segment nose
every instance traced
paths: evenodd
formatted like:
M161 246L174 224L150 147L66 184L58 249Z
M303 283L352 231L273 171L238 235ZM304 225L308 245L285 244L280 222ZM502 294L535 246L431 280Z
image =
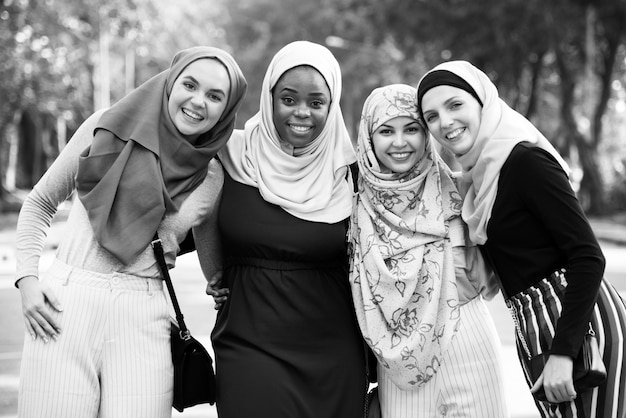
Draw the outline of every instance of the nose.
M197 92L191 96L191 102L194 106L198 106L199 107L203 105L204 101L204 96L202 92Z
M452 125L454 121L452 117L449 113L445 112L441 112L443 113L440 113L440 120L441 126L446 127L450 126Z
M402 132L397 132L394 136L392 141L392 145L397 148L401 148L402 147L406 144L406 141Z
M297 107L295 112L295 116L301 118L306 118L311 116L311 112L309 108L304 104Z

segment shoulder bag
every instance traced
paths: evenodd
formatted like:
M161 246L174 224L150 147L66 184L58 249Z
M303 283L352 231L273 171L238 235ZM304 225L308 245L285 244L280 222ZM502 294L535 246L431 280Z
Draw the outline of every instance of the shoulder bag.
M534 384L541 374L548 358L557 322L561 314L563 301L567 284L564 269L558 270L527 289L513 296L507 296L498 273L488 251L485 247L481 247L483 254L491 266L498 281L507 306L511 314L515 327L517 344L520 362L528 381ZM573 377L574 387L577 393L581 393L600 385L606 380L607 376L606 368L602 359L593 327L590 321L589 326L578 354L573 363ZM548 402L543 387L532 395L537 401Z
M164 256L162 242L155 233L154 239L151 243L163 278L166 284L176 316L176 322L172 321L171 326L171 349L174 372L174 388L173 407L180 412L189 407L204 403L214 404L216 400L216 384L212 358L203 345L192 336L186 325L176 297Z

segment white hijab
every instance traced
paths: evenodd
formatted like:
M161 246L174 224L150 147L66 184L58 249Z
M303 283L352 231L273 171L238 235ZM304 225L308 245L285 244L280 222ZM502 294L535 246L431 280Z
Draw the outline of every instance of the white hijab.
M341 72L338 62L329 50L321 45L305 41L298 41L286 45L273 57L263 80L259 112L245 123L244 131L236 131L219 155L224 167L232 178L241 183L256 187L267 202L280 206L289 213L304 220L329 223L339 222L351 215L353 190L347 166L357 160L339 105L342 87ZM304 148L296 149L295 155L289 155L281 148L281 140L273 122L272 113L273 107L272 90L281 76L290 69L304 65L313 67L324 77L331 94L331 102L326 123L320 135Z
M445 70L457 75L467 82L474 90L482 102L481 122L475 143L467 153L456 157L462 167L462 181L459 188L465 192L462 213L462 217L468 225L471 240L478 244L484 244L487 240L487 226L497 194L497 188L500 171L514 147L521 142L532 143L553 155L568 175L569 167L549 141L524 116L512 109L500 98L496 87L486 74L467 61L449 61L435 67L423 76L420 82L432 71Z

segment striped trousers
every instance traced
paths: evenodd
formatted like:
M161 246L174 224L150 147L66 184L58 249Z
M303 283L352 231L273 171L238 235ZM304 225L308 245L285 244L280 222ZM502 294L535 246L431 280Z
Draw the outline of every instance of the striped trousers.
M378 369L379 394L383 418L428 418L435 417L458 418L508 418L509 414L504 387L501 346L493 320L483 300L478 297L460 307L461 322L459 328L442 359L441 367L430 381L418 389L406 391L398 388L379 365Z
M608 375L605 383L591 390L578 394L575 400L558 404L552 404L545 402L535 402L542 417L575 418L626 418L626 367L624 360L626 349L624 338L626 331L626 309L622 299L614 287L603 278L591 321ZM518 354L530 388L533 384L525 369L525 363L522 359L526 351L525 345L534 353L542 352L549 349L551 342L551 335L546 335L546 328L538 327L538 322L546 323L545 319L539 322L536 317L537 312L543 312L549 318L560 315L560 310L556 313L547 313L545 301L564 294L566 283L562 272L556 272L532 288L509 299L518 315L519 328L526 337L523 342L516 333ZM552 324L552 319L548 319L548 323Z
M42 279L55 293L64 310L55 314L61 330L57 341L51 340L46 344L40 338L33 340L26 334L22 358L18 399L18 416L24 418L170 418L172 409L173 374L169 337L170 322L167 302L159 279L146 279L119 273L103 274L77 269L56 260Z

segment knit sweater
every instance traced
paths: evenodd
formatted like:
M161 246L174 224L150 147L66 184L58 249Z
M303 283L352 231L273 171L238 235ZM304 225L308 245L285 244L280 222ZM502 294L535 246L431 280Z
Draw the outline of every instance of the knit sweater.
M49 169L34 187L25 200L18 219L16 243L17 251L17 280L26 276L39 276L39 263L48 229L59 205L73 196L80 153L91 143L95 126L104 110L95 113L82 124ZM104 273L119 272L141 277L159 277L159 272L153 251L150 245L130 264L124 265L99 245L95 238L86 210L78 198L74 198L61 240L55 256L66 264L90 271ZM188 230L204 222L211 222L215 217L211 216L217 205L223 182L223 172L220 163L214 160L209 163L209 170L206 178L184 201L178 211L166 214L158 229L159 236L163 242L166 261L170 269L174 266L179 244L184 238ZM204 245L212 248L213 242L205 236Z

